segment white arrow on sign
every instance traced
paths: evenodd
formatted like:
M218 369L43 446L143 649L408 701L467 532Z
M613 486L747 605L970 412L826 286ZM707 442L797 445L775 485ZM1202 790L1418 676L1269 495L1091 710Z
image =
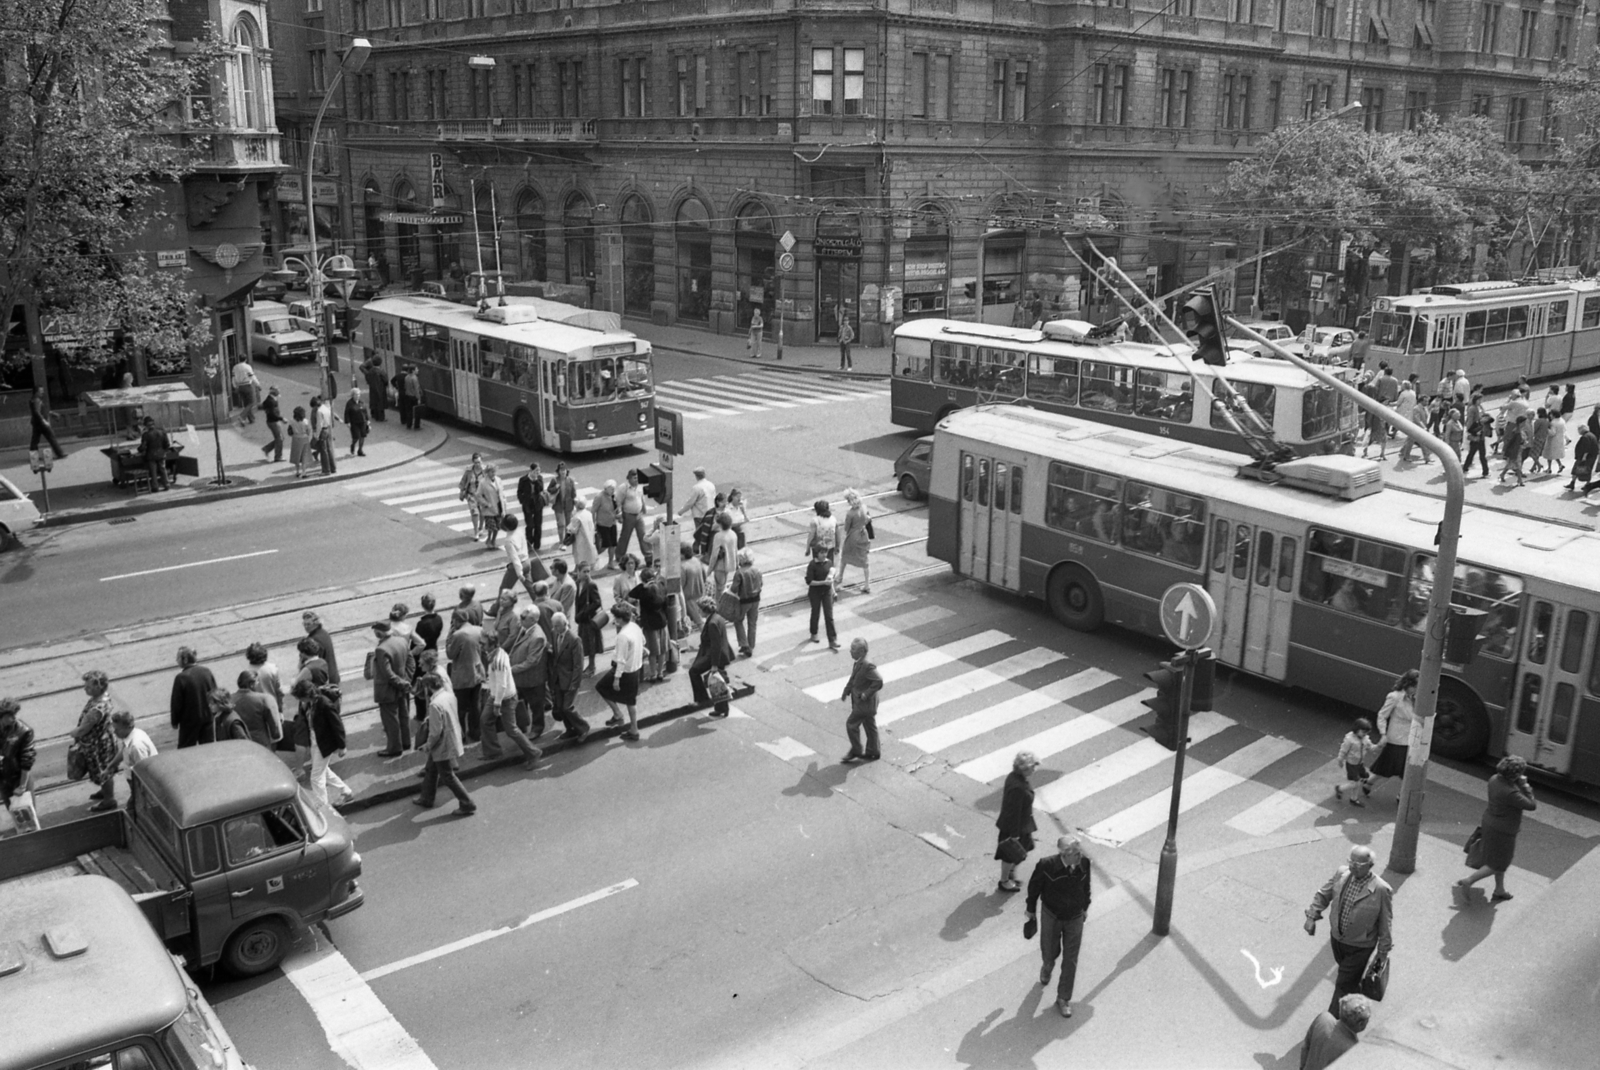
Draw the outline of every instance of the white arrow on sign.
M1192 592L1185 591L1181 599L1172 610L1180 617L1182 634L1187 638L1193 632L1193 623L1200 610L1194 600Z

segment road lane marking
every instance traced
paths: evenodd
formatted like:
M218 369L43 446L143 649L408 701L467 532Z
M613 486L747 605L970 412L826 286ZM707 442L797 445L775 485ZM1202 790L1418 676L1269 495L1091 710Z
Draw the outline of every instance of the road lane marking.
M128 578L134 578L220 563L224 563L279 553L278 549L265 550L151 569L99 578L101 583Z
M354 1070L437 1070L436 1066L339 951L330 945L292 954L282 962L282 972L306 1002L322 1026L331 1050Z
M441 946L362 973L359 980L369 982L410 967L431 961L526 928L541 922L639 886L637 879L629 878L618 883L550 908L532 914L517 924L484 931Z

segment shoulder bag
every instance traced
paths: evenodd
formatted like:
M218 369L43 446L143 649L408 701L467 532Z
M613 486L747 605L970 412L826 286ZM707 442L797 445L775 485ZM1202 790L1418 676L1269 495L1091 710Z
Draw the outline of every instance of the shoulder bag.
M1373 1001L1383 1001L1390 978L1390 956L1374 951L1360 982L1360 993Z
M1027 858L1027 851L1018 837L1009 837L1000 841L998 845L998 851L1001 861L1013 865L1019 864Z
M865 532L868 540L875 540L875 531L872 518L867 515L865 522Z
M1485 863L1485 851L1481 826L1478 826L1469 836L1464 846L1465 856L1465 864L1472 869L1481 868Z
M69 746L66 757L66 773L69 780L74 782L84 780L87 775L87 762L79 743L74 741Z

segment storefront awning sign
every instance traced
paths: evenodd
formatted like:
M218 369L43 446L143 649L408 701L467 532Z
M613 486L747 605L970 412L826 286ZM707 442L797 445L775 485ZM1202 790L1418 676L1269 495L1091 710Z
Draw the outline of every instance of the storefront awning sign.
M84 396L89 403L100 409L109 409L139 407L150 404L178 402L197 402L201 399L193 393L187 384L179 382L147 385L116 389L86 392Z
M384 211L378 216L382 222L403 225L423 226L458 225L464 223L464 217L460 215L436 214L416 212Z

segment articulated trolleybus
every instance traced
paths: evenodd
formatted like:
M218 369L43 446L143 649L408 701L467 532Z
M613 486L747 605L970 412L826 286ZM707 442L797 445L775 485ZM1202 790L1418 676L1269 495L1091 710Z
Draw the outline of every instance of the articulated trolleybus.
M948 415L936 428L929 502L929 553L967 577L1045 600L1059 621L1086 631L1106 621L1160 636L1159 601L1166 588L1179 580L1203 584L1217 602L1220 621L1213 644L1223 664L1375 710L1398 674L1418 664L1435 565L1434 539L1444 506L1440 499L1384 486L1375 464L1343 455L1300 458L1277 466L1278 484L1241 477L1238 455L1013 406L982 406ZM1600 547L1596 533L1514 514L1465 509L1433 748L1448 758L1517 753L1552 777L1600 785L1600 593L1591 582Z
M1194 377L1163 346L1086 338L1088 325L1075 321L1053 321L1036 330L937 319L908 322L895 331L891 402L891 422L927 433L951 411L985 402L1010 402L1221 448L1240 449L1238 434L1213 406L1203 401L1196 406ZM1359 420L1353 403L1288 362L1256 358L1229 364L1224 370L1227 379L1273 432L1274 440L1300 454L1337 452L1353 441ZM1197 364L1198 374L1213 382L1216 370Z
M438 298L412 295L373 300L363 308L357 340L366 354L379 356L389 377L403 364L416 365L426 407L466 422L510 434L523 446L565 453L591 451L650 441L654 434L651 344L627 332L596 330L541 317L540 312L571 307L525 299L479 309Z

